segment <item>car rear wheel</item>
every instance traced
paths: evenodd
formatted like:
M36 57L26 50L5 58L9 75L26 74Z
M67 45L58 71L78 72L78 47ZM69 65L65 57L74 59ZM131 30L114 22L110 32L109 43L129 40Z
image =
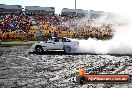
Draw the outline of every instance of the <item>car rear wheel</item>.
M36 46L35 49L37 53L42 53L44 51L42 47L43 46Z
M65 46L64 49L65 52L68 53L71 51L71 47L69 46Z

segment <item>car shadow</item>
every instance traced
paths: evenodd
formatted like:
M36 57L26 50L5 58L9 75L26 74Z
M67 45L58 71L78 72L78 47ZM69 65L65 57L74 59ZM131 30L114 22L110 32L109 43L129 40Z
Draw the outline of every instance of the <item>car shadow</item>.
M31 52L27 53L30 54L43 55L105 55L118 56L118 57L123 56L127 56L132 57L132 55L128 54L122 54L124 55L120 54L99 54L85 53L67 53L63 51L45 51L41 53L38 53L34 51L35 52Z
M38 53L34 51L35 52L29 52L29 54L44 55L84 55L88 53L67 53L63 51L45 51L41 53Z

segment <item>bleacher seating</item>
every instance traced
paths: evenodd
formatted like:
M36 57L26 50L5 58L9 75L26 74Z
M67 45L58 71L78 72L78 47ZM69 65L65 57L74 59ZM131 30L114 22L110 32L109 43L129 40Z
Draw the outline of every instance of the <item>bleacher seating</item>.
M46 36L46 35L51 37L53 36L66 37L79 38L79 36L82 36L87 39L90 37L92 38L103 39L105 38L106 39L112 38L113 34L114 36L114 31L113 24L103 24L105 23L99 24L95 22L97 21L92 19L86 18L82 18L71 16L65 16L42 14L34 14L26 15L20 14L22 15L14 14L10 14L2 15L1 13L0 18L1 18L0 23L0 37L1 39L12 38L18 38L22 39L26 37L26 35L32 34L35 35L34 26L35 25L37 25L41 33ZM32 22L30 22L30 16L34 17L36 24L32 24Z

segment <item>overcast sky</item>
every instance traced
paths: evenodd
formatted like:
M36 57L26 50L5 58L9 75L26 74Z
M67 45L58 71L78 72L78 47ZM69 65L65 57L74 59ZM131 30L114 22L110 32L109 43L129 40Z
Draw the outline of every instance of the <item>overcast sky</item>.
M77 9L91 10L100 11L112 12L123 13L132 13L132 9L131 11L132 5L131 6L132 2L131 0L77 0ZM15 4L22 5L23 7L26 6L36 6L51 7L55 7L56 13L60 13L63 7L64 8L68 8L73 9L75 8L74 3L75 0L0 0L0 4L12 4L10 5Z

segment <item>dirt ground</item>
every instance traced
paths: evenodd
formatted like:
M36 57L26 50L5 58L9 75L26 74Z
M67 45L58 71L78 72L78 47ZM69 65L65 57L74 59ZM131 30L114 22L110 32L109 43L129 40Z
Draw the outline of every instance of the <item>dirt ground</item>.
M29 46L17 46L13 47L0 47L0 88L132 88L132 83L120 84L116 84L96 83L88 83L84 85L80 85L76 83L75 76L75 69L79 64L83 64L87 65L89 69L89 73L95 73L95 71L93 71L93 68L97 68L96 73L101 74L105 73L108 74L128 74L132 75L132 66L128 65L132 63L132 58L131 56L127 56L105 55L88 55L90 54L84 55L42 55L32 54L28 54Z

